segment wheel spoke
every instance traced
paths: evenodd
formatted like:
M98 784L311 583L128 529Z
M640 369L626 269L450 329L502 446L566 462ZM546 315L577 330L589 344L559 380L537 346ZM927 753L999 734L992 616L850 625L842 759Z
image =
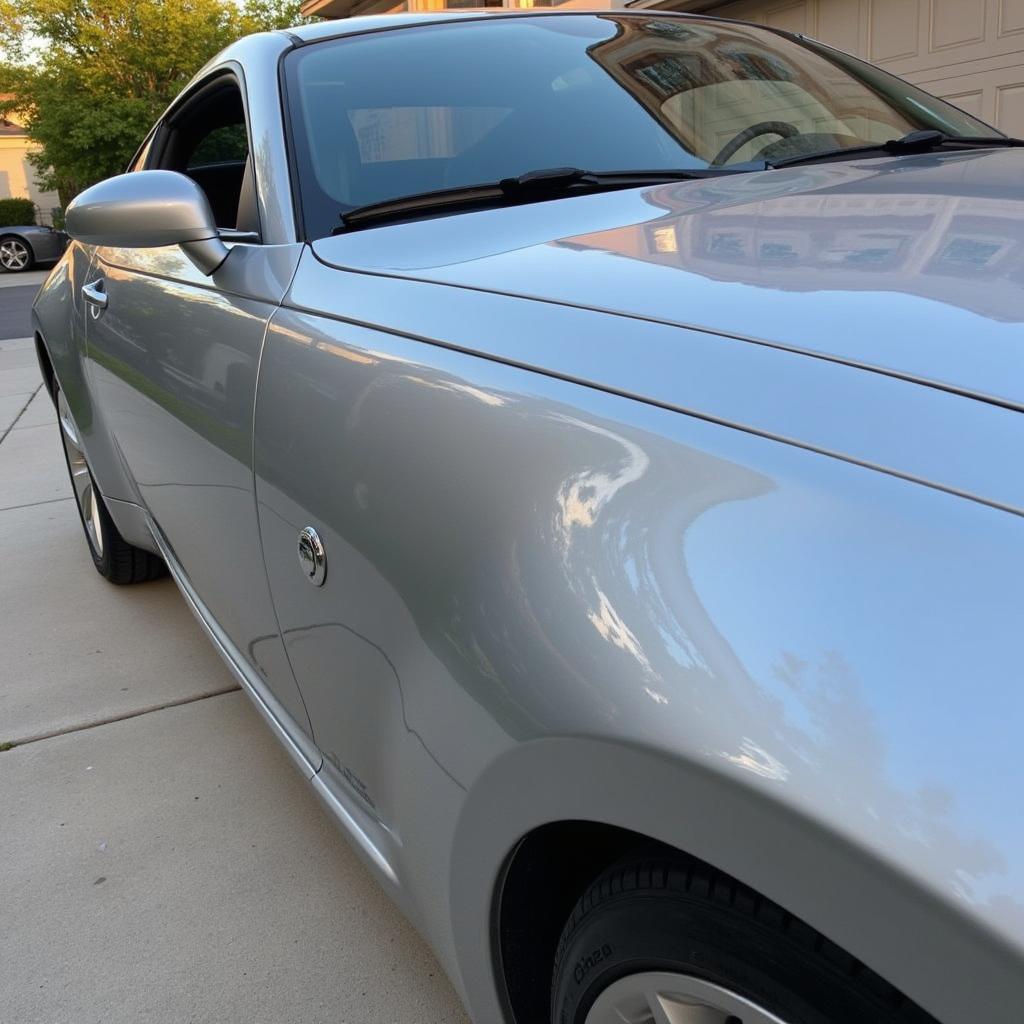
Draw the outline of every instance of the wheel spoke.
M67 457L73 487L87 535L97 555L102 556L104 545L103 528L99 505L101 500L96 489L83 451L80 445L78 433L63 393L61 390L58 394L58 417L61 429L61 435Z
M102 556L103 552L103 536L102 521L100 517L97 494L95 487L90 484L90 501L91 509L90 518L90 524L92 537L97 553Z
M721 1024L721 1016L711 1009L708 1014L715 1014L715 1018L698 1016L701 1008L697 1008L692 1015L689 1011L695 1008L692 1007L685 1009L675 1002L670 1006L655 991L648 999L653 1024Z
M786 1024L782 1020L738 994L698 978L667 972L642 972L618 979L598 996L586 1018L586 1024Z
M0 245L0 262L7 270L18 270L27 265L29 255L27 247L14 240L10 240Z
M655 993L651 1002L655 1024L726 1024L731 1015L726 1011L704 1005L697 1005L692 1002L682 1002L671 996Z
M62 430L68 442L75 446L77 451L79 440L73 424L65 410L61 415L60 422Z

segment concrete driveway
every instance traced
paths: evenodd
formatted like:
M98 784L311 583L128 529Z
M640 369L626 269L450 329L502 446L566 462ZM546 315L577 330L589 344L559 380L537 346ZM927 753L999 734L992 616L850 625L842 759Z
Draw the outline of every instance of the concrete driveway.
M65 470L53 410L41 386L31 339L13 337L42 275L0 275L0 1020L30 1024L141 1022L233 1022L365 1024L467 1024L450 985L428 950L365 872L217 657L169 580L122 589L108 584L92 569Z

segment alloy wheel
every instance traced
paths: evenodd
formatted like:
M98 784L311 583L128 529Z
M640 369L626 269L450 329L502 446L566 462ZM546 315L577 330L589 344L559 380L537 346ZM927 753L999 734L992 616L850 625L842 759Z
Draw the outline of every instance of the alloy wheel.
M9 238L0 243L0 264L6 271L22 271L30 264L31 254L26 244L16 238Z
M641 972L620 978L601 993L587 1014L585 1024L786 1024L781 1019L739 995L717 985L684 974L665 972Z
M104 533L99 507L99 498L81 444L77 429L62 391L58 391L58 416L61 428L61 434L71 474L74 489L88 537L97 556L102 557L104 548Z

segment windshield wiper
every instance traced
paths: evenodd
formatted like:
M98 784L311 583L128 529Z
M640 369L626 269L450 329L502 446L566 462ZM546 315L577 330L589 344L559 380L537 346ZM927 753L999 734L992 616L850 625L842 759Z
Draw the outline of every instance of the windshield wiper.
M946 147L957 149L996 147L1024 147L1024 140L1003 136L981 137L951 136L937 130L916 130L898 138L881 143L852 147L843 147L767 162L771 169L871 155L888 156L904 155L930 152Z
M342 225L334 229L335 234L385 220L398 219L455 208L530 203L572 194L614 190L668 182L715 177L725 174L750 172L767 168L764 160L751 163L699 169L592 171L569 167L542 169L498 181L414 194L354 208L341 214Z

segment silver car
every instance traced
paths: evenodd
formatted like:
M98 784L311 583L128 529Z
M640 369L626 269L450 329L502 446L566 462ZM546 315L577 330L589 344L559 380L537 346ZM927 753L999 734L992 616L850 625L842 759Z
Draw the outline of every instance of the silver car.
M66 215L72 244L33 307L42 374L53 397L90 550L99 572L119 584L171 573L209 636L366 864L431 943L477 1024L1019 1024L1024 1006L1024 678L1024 156L1017 142L912 86L802 36L721 20L640 11L363 18L244 38L205 67L147 137L129 172L80 194Z
M46 263L52 264L58 260L65 250L67 239L65 235L48 226L24 225L22 226L0 226L0 272L21 272L33 269L37 264Z

